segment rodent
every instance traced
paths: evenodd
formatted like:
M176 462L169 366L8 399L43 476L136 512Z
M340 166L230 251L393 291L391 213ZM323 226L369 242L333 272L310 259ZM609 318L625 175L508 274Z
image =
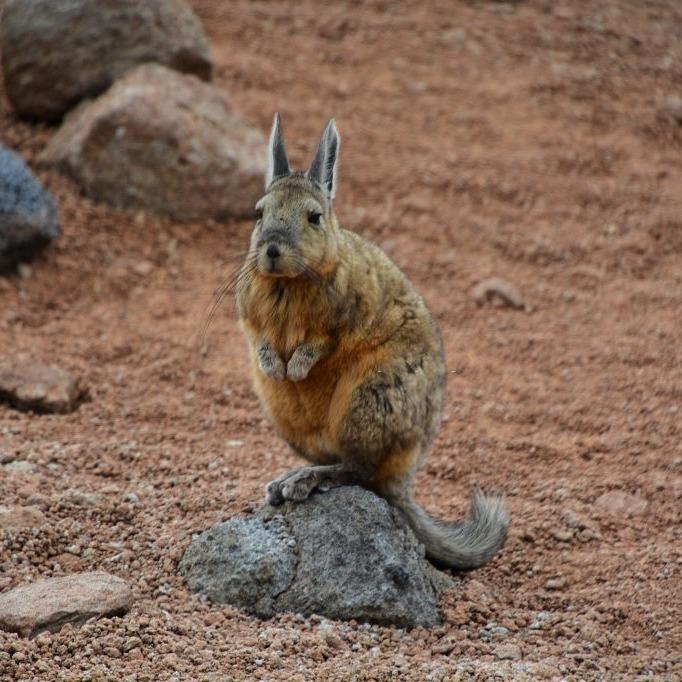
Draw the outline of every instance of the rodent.
M504 545L510 520L501 496L475 493L466 519L453 525L434 519L414 502L411 491L413 478L439 428L446 373L441 333L427 306L406 277L381 249L354 233L341 229L334 210L340 140L334 119L328 122L312 162L306 173L291 171L277 113L270 134L264 196L256 203L257 219L236 287L237 308L252 356L255 389L269 418L291 448L314 464L284 474L267 485L266 496L271 505L307 498L313 490L354 483L375 491L401 510L433 563L462 570L480 567Z

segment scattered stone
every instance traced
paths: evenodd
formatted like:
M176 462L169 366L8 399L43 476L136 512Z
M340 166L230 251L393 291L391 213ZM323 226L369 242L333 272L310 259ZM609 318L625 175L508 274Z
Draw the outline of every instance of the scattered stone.
M480 604L488 604L494 600L494 595L492 589L487 584L475 579L468 579L464 586L464 596L466 600Z
M124 580L104 572L92 572L42 580L16 588L0 595L0 630L15 632L24 637L32 638L45 631L56 632L67 623L81 626L89 619L124 615L130 608L132 603L132 591Z
M7 4L0 27L0 45L6 92L17 114L30 119L52 121L57 120L81 99L98 95L133 66L148 62L158 62L171 68L209 80L212 68L209 45L200 22L185 0L155 0L148 2L129 0L13 0Z
M64 500L77 506L94 508L101 504L102 500L102 496L96 493L90 493L74 489L69 491L64 497Z
M56 206L50 194L37 179L19 155L0 144L0 273L10 272L25 261L30 260L60 234Z
M81 570L82 566L82 562L78 556L66 552L55 556L50 560L58 565L62 571L71 572L77 572Z
M347 648L345 641L340 636L334 632L333 628L326 622L323 621L319 626L319 631L322 641L333 649L342 650Z
M0 505L0 530L11 531L17 531L29 528L37 527L45 524L47 520L41 511L36 506L10 507Z
M647 510L648 504L647 500L637 496L629 494L619 490L614 490L603 494L595 500L595 506L610 514L621 516L635 516L644 514Z
M431 651L432 655L449 655L456 650L460 650L460 644L457 640L453 639L446 639L435 644L431 647Z
M13 462L16 458L15 454L8 451L0 450L0 465L4 465Z
M13 460L3 465L3 469L5 472L23 475L31 475L37 473L37 466L31 462L23 460Z
M481 306L493 302L516 309L525 309L525 302L518 288L512 284L500 278L490 278L481 282L474 287L471 294L476 303Z
M682 126L682 97L676 96L669 96L663 101L658 110L658 118L667 122L672 122L678 125Z
M59 368L29 361L16 359L0 361L0 399L21 410L30 410L40 413L71 413L76 407L81 394L77 380Z
M265 139L261 131L247 124L233 109L227 96L222 91L191 76L183 75L159 65L149 64L132 69L97 100L84 103L71 113L40 156L41 162L56 166L76 180L87 195L122 209L146 209L184 220L251 215L255 200L262 191L262 180L265 169Z
M534 630L541 630L551 621L552 617L551 613L547 611L539 611L534 617L532 621L529 626L529 629Z
M568 529L558 528L551 531L552 536L557 540L561 542L569 542L574 536L573 530Z
M560 577L552 578L547 580L545 584L545 588L549 590L560 590L566 587L567 583L566 578L562 576Z
M494 648L493 653L499 660L517 660L522 658L522 650L518 645L510 643L504 643L498 645Z
M180 571L190 588L214 602L231 604L263 618L282 612L323 615L334 619L368 621L405 627L430 626L439 623L438 594L452 583L425 560L423 546L419 544L401 515L384 500L359 487L341 487L322 494L315 494L302 504L287 503L277 508L264 505L251 518L231 520L217 525L197 537L189 547L180 563Z
M144 277L148 276L152 271L154 266L151 262L143 260L138 262L133 265L133 271L138 275Z
M26 280L31 278L33 274L33 270L31 266L26 263L19 263L17 267L17 272L21 278Z
M575 530L583 530L589 528L589 522L581 516L577 514L572 510L568 509L562 513L562 520L571 528Z
M496 622L488 622L479 632L479 639L486 641L497 641L506 638L509 634L509 629L503 626L498 625Z

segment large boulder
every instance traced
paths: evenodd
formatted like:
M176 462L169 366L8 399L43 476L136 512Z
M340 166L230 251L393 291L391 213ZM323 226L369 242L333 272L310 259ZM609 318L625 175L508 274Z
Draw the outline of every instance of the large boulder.
M32 638L45 631L56 632L66 624L81 625L92 618L120 616L128 612L132 604L133 598L132 592L126 581L107 573L98 571L55 578L50 578L15 588L0 595L0 630L15 632L22 636Z
M265 139L261 131L247 124L233 109L227 96L222 91L191 76L183 75L159 65L147 64L133 69L95 101L84 103L69 115L40 157L41 162L55 165L75 179L87 195L122 209L147 209L182 220L250 215L262 188L262 178L265 171Z
M21 116L32 119L52 121L57 120L81 99L98 95L117 78L133 66L152 61L210 80L212 67L209 45L199 20L184 0L28 0L7 0L0 25L0 45L6 92L13 106Z
M448 578L434 569L424 557L424 548L416 539L402 515L384 500L359 487L341 487L322 494L315 494L303 503L288 503L276 508L265 505L252 516L220 523L195 538L183 556L179 568L189 587L213 602L233 605L259 617L266 618L278 612L317 614L337 619L352 619L407 627L436 625L439 621L438 600L440 591L452 584Z
M18 263L30 260L56 237L60 232L57 219L57 209L51 196L19 156L12 151L0 145L0 273L11 271Z

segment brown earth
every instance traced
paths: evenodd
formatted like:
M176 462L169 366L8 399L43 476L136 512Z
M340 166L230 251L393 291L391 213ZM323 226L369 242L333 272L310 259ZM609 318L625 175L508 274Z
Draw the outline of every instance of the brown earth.
M674 98L682 93L682 7L676 0L542 1L507 3L441 0L322 3L195 0L195 6L213 42L217 81L247 117L267 130L274 109L281 111L291 155L299 166L306 162L327 116L336 115L343 141L338 212L345 225L379 242L415 282L442 324L450 372L443 428L417 481L417 499L442 518L461 515L473 486L505 490L514 520L509 543L490 565L469 575L442 600L443 627L413 632L284 616L262 623L232 610L208 606L189 594L176 575L176 563L192 533L259 503L265 482L297 462L264 419L250 385L247 357L231 301L223 304L203 340L201 333L213 292L233 272L250 228L249 222L180 224L146 215L115 212L81 198L74 186L54 173L39 172L59 203L64 237L23 275L0 281L0 342L3 352L27 351L80 375L91 397L71 415L33 416L0 406L0 461L17 460L0 474L0 503L40 507L49 524L2 541L0 589L79 570L108 570L132 583L136 601L129 615L27 640L0 636L0 680L226 680L681 679L682 458L680 418L682 403L682 132ZM18 122L2 103L0 139L32 162L52 131ZM502 277L520 288L527 310L475 304L469 290L488 277ZM615 489L634 496L629 516L622 499L600 496Z

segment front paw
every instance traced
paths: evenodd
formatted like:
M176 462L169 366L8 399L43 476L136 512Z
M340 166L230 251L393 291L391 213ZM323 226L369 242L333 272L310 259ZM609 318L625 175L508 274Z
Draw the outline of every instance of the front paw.
M257 355L259 367L262 373L273 379L280 380L284 380L286 376L286 367L283 361L277 353L272 348L266 347L258 349Z
M289 361L286 368L286 378L295 382L304 380L308 375L312 367L311 363L300 357L293 356Z
M287 365L286 371L287 379L294 381L301 381L305 379L314 365L316 360L316 354L313 347L304 344L298 347L292 355Z

